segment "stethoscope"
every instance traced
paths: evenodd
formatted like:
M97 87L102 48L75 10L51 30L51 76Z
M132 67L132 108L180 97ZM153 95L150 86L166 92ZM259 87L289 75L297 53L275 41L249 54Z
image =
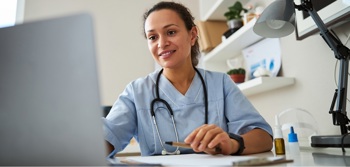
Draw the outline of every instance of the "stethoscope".
M159 83L160 77L163 71L163 69L162 68L158 74L156 81L156 97L151 103L151 115L153 119L153 122L155 126L156 130L162 149L162 155L167 155L165 154L171 155L180 154L180 152L179 147L176 147L176 150L172 152L167 151L164 146L164 144L160 136L160 135L157 123L155 118L154 105L157 102L163 103L166 107L170 114L176 139L176 142L179 142L179 139L175 121L174 122L174 117L173 112L170 106L165 100L160 98L159 93ZM201 80L203 88L205 100L205 124L209 123L208 122L208 98L207 94L206 85L202 76L199 71L195 68L194 67L195 70L198 74Z

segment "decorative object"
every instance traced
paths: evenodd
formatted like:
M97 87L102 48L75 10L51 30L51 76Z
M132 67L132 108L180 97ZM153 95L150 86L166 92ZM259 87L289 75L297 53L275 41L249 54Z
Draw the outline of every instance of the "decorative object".
M235 4L234 4L228 8L229 10L223 15L226 17L228 26L229 26L229 30L224 33L224 36L227 38L240 28L243 26L243 22L242 17L243 17L242 12L247 12L248 10L244 8L243 7L242 3L240 1L236 1Z
M271 77L276 77L280 71L282 62L281 57L282 53L281 52L280 39L276 38L267 38L249 46L241 50L244 59L246 72L247 74L247 79L252 79L256 77L254 73L259 67L263 67L271 72Z
M228 28L226 21L196 21L195 23L197 26L199 31L198 36L198 41L201 53L202 52L208 53L209 52L222 42L222 35Z
M243 26L245 25L250 21L256 17L255 11L253 10L255 10L252 4L246 5L247 7L246 6L247 11L243 14L243 19L242 17L243 22Z
M237 69L232 69L227 72L228 76L229 74L231 78L235 83L243 83L245 80L245 74L246 72L244 68L235 68Z
M350 53L350 49L345 46L334 34L330 32L321 18L313 7L311 0L302 0L300 5L294 4L293 0L277 0L272 2L261 15L253 27L254 32L262 36L270 38L277 37L282 37L288 35L294 31L294 19L295 9L307 12L316 24L320 32L322 37L334 53L335 58L339 60L340 64L338 74L338 85L333 97L329 112L332 116L333 125L339 126L340 128L341 135L333 135L311 136L311 147L342 147L345 153L344 147L350 147L350 138L345 138L350 128L349 122L350 122L346 112L348 80L348 76Z
M268 77L272 76L271 70L270 72L268 69L267 69L263 67L258 67L253 74L253 75L255 78L260 77Z

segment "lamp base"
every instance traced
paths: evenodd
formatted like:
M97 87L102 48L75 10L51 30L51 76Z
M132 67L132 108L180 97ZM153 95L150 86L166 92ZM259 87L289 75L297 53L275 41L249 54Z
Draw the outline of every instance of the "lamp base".
M345 136L343 141L343 136L345 135L325 135L323 136L312 136L311 139L311 146L314 147L343 147L350 148L350 134L349 136Z

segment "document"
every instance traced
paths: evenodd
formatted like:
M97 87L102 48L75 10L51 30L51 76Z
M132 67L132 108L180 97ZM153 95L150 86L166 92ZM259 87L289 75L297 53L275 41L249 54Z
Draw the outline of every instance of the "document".
M194 165L199 166L232 166L235 164L246 164L246 162L265 162L262 164L270 164L275 161L277 162L281 162L281 160L285 160L285 157L279 157L269 156L271 157L253 155L251 156L229 156L220 154L216 155L202 154L180 154L182 155L149 156L145 156L123 157L122 162L129 163L133 163L156 164L160 164L163 166L190 166ZM270 163L265 163L268 161ZM259 165L258 163L254 165Z

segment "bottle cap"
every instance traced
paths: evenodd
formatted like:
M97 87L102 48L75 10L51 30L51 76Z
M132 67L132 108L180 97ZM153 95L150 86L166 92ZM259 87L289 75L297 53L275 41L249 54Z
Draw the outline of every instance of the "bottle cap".
M279 120L277 115L275 115L275 123L274 134L274 138L283 138L283 136L280 124L279 125Z
M288 142L298 142L297 134L295 132L294 134L294 129L292 125L290 128L290 133L288 135Z

